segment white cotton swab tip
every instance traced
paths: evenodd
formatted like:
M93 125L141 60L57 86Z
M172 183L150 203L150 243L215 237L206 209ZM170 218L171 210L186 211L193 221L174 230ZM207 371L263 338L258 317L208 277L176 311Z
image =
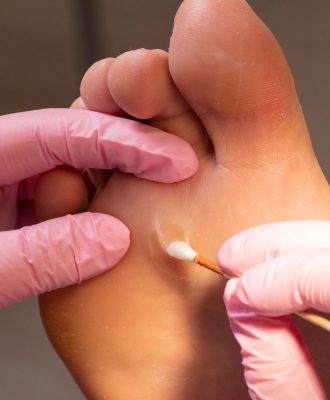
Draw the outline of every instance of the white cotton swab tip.
M200 255L185 242L183 241L173 241L167 246L166 250L169 255L177 259L185 261L190 261L209 269L228 279L230 278L224 274L216 263Z
M189 246L186 242L182 241L173 241L167 246L166 251L169 255L175 258L186 261L194 261L194 260L198 254L198 253Z

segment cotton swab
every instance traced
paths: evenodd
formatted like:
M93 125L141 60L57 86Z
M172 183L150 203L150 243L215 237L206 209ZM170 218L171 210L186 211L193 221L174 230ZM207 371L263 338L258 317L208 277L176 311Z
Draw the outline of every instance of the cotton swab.
M222 271L220 266L216 263L204 257L199 254L184 241L173 241L167 246L166 251L169 255L173 257L181 260L193 262L198 264L220 275L226 279L239 278L237 277L231 276ZM330 333L330 321L325 318L313 313L309 311L303 311L295 313L295 314L313 324L317 326L322 328Z
M175 258L186 261L190 261L198 264L228 279L232 278L232 277L224 273L216 263L200 255L185 242L183 241L173 241L167 246L166 250L169 255Z

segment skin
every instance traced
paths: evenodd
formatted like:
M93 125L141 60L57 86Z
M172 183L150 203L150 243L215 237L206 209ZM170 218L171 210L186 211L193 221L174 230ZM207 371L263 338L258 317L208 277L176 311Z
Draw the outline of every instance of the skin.
M193 145L200 159L200 170L194 177L182 183L167 185L151 183L116 171L103 189L98 191L89 209L104 212L120 218L131 229L131 246L126 256L112 271L85 283L42 296L40 303L42 317L50 340L87 397L91 399L183 400L248 399L243 379L238 346L232 337L221 298L225 282L217 275L188 263L174 260L165 254L164 246L172 240L186 240L203 255L215 260L218 247L232 234L252 226L282 220L330 218L330 190L314 155L290 71L276 40L243 0L185 0L178 11L168 57L164 51L137 50L94 64L84 77L82 84L82 98L74 105L149 120L151 124L183 137ZM316 328L302 324L303 333L323 351L315 355L327 371L327 337ZM45 178L46 193L52 196L52 187ZM39 201L47 202L47 195Z
M73 168L68 166L61 166L47 173L41 175L38 179L38 183L36 187L35 196L36 201L35 205L36 213L36 217L39 221L62 216L68 213L75 213L84 211L88 206L88 196L89 198L88 188L85 181L79 172ZM47 203L41 201L45 198L47 198ZM52 192L50 196L49 190Z

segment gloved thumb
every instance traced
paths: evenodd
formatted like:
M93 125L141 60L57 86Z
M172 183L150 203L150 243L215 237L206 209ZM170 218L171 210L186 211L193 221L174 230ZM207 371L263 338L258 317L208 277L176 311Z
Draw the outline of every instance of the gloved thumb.
M0 308L7 306L30 296L36 295L56 289L78 283L102 273L118 263L129 247L129 232L125 225L117 219L104 214L87 212L79 215L69 215L17 230L0 232Z
M328 249L330 246L330 221L320 220L312 220L306 221L302 220L300 221L289 221L263 225L245 230L231 237L223 244L219 250L218 257L219 262L223 270L230 275L236 276L240 276L249 269L259 264L285 255L297 253L305 251L320 249Z

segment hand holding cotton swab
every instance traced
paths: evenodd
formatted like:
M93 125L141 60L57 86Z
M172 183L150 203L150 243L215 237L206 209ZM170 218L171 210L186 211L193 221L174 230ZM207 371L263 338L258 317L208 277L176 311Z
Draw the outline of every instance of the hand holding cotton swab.
M184 241L173 241L167 246L166 251L169 255L173 257L184 261L188 261L196 263L218 274L227 279L238 278L237 277L230 276L223 272L218 264L204 257L199 254ZM303 311L295 313L295 314L317 326L322 328L329 332L330 332L330 321L325 318L313 313L309 311Z

